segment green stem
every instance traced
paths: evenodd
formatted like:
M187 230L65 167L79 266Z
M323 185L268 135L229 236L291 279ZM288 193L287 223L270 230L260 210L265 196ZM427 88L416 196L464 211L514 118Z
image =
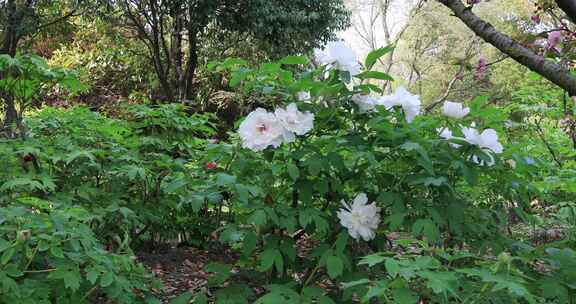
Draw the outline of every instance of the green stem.
M97 289L99 285L96 285L90 289L81 299L80 301L81 303L85 300Z
M24 272L26 272L26 271L29 267L34 259L38 251L38 247L35 247L33 251L32 255L30 259L27 263L24 268Z
M37 270L34 270L24 271L24 273L45 273L52 272L58 270L55 268L51 269Z

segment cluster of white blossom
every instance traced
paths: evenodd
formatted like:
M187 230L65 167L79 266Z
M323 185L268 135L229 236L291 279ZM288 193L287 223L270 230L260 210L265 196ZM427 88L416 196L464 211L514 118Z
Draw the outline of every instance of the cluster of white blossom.
M285 108L277 108L273 114L260 108L250 113L240 126L238 132L243 142L243 146L254 151L261 151L270 146L279 147L283 142L294 142L296 135L305 135L313 128L314 116L311 112L300 112L294 102ZM350 205L342 201L344 207L336 213L342 226L348 229L349 234L355 239L361 239L368 241L374 238L380 222L380 210L375 203L368 204L368 199L366 193L359 193ZM420 97L409 92L404 87L399 87L392 95L376 97L366 94L357 94L352 97L352 101L357 105L361 114L375 110L377 106L383 106L389 110L399 106L404 113L407 122L411 123L421 110L421 104ZM316 58L318 62L331 68L349 72L351 76L358 75L362 69L353 51L341 42L330 42L324 50L316 52ZM503 147L498 140L498 136L495 130L487 129L480 132L473 126L460 128L465 137L455 137L450 129L446 128L438 130L441 137L447 140L456 138L477 146L485 152L496 153L503 153ZM470 113L470 109L465 107L460 103L446 101L443 106L443 114L448 117L456 119L462 119ZM311 96L309 92L297 92L296 98L300 101L310 102ZM474 155L471 159L480 164L485 163ZM460 148L458 143L449 143L453 148ZM493 157L489 154L491 158L490 166L494 163Z
M394 94L385 96L377 97L365 94L357 94L352 97L352 99L358 106L361 113L365 113L374 110L376 106L383 106L390 110L397 106L401 108L405 115L407 122L411 123L416 116L420 114L421 108L421 102L419 96L412 94L402 87L398 87Z
M342 226L348 229L350 236L355 239L361 238L365 241L369 241L375 237L375 233L380 223L380 209L374 202L368 205L368 199L366 193L361 193L356 196L351 205L341 201L344 207L337 212L338 217Z
M439 136L447 140L456 139L462 140L472 145L476 145L490 156L491 159L485 165L491 166L494 164L494 160L490 154L490 153L501 154L503 151L503 146L499 141L497 132L493 129L486 129L481 132L476 129L474 124L470 127L460 127L462 133L464 137L459 137L453 136L453 132L450 129L446 128L439 129ZM461 104L448 101L444 103L443 110L444 115L453 118L460 119L466 116L470 112L469 108L464 108ZM475 154L472 158L473 161L479 164L485 164ZM458 148L461 146L455 143L450 143L451 147Z
M343 42L339 41L332 41L334 42L329 42L323 50L315 50L315 57L318 62L323 65L337 69L337 70L349 72L352 77L361 73L362 67L359 63L355 54L351 49L346 46Z
M470 110L469 108L464 108L462 104L460 103L453 102L449 101L446 101L443 106L443 113L445 116L457 119L461 119L465 117L465 116L469 114Z
M384 96L379 99L379 103L384 106L388 109L391 109L396 106L400 106L404 113L407 122L411 123L416 116L420 114L421 104L420 97L412 94L402 87L398 87L393 95Z
M265 109L259 108L250 113L242 123L239 128L238 132L243 143L243 147L256 151L261 151L270 146L276 148L285 142L291 142L295 140L296 135L304 135L313 129L314 121L314 115L309 112L300 112L295 104L291 103L285 109L281 108L277 108L274 113L268 112Z
M374 110L377 105L385 106L389 110L397 106L401 107L405 115L407 122L411 123L416 116L420 114L421 102L419 96L411 94L404 87L399 87L392 95L377 97L365 94L356 94L351 98L358 106L361 113L365 113ZM353 51L342 42L338 41L328 43L325 49L315 51L316 61L322 64L338 70L349 72L352 77L360 73L362 68L357 59Z

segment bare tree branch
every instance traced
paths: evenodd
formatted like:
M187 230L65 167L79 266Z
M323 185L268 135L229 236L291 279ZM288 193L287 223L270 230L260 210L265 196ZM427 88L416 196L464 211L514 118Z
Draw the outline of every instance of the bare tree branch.
M436 0L448 8L469 28L486 41L521 64L544 77L567 91L572 96L576 96L576 77L572 75L558 64L549 61L513 40L512 38L498 31L490 24L486 22L473 13L470 8L465 5L459 0Z

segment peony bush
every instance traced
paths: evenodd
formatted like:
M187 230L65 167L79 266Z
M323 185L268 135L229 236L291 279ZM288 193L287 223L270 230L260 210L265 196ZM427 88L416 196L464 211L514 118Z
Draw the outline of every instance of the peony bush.
M557 248L539 249L517 242L506 233L507 203L527 204L534 194L528 178L508 177L510 158L522 159L507 152L501 134L503 124L488 117L483 98L474 99L466 108L462 103L445 101L441 115L422 113L420 97L399 86L392 95L384 95L377 84L379 80L393 80L390 76L371 68L390 48L373 51L362 65L342 42L333 42L317 53L312 61L305 57L289 57L253 68L241 60L230 59L210 67L230 78L230 83L251 98L268 101L244 117L233 137L240 143L209 146L207 160L225 164L226 170L213 175L228 199L221 202L236 212L233 220L226 222L220 239L242 253L237 263L217 274L232 278L233 286L213 286L235 294L234 303L449 303L541 303L572 297L575 286L556 276L559 250L572 257L574 251ZM266 288L262 295L239 291L251 289L240 278L247 275ZM564 288L562 292L543 292L540 286L551 280ZM541 272L534 263L544 263L550 272ZM524 169L531 165L522 161ZM302 252L302 244L310 249Z

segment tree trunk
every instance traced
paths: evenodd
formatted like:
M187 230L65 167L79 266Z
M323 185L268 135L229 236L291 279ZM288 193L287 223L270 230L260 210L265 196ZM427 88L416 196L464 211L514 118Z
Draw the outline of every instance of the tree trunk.
M7 21L3 39L2 46L0 50L0 54L6 54L12 57L16 55L17 46L19 38L18 35L18 28L21 21L18 17L17 7L15 0L8 0L6 7L6 11ZM15 103L13 97L6 92L0 91L0 98L3 102L4 108L4 117L2 125L4 130L8 132L9 136L13 136L14 132L21 123L18 113L15 107ZM0 72L0 80L4 77Z
M193 82L198 62L197 45L197 40L196 33L194 33L189 36L188 60L187 64L186 71L182 80L181 85L183 86L184 96L185 96L184 100L190 101L194 99L194 95L195 91Z
M6 7L6 12L7 20L6 27L4 30L5 34L3 38L2 48L0 50L0 54L7 54L13 57L15 56L17 47L18 39L18 28L21 20L19 20L17 12L17 8L15 0L8 0Z
M512 58L519 63L542 76L565 90L572 96L576 96L576 77L571 74L556 63L549 61L513 40L512 38L498 31L490 24L484 21L472 12L471 8L466 6L459 0L436 0L451 10L455 16L462 20L466 26L476 33L481 38Z
M18 112L15 107L15 103L13 97L6 94L1 94L3 95L5 115L3 123L3 127L5 131L7 136L11 138L15 138L17 133L16 130L21 129L21 120Z
M174 81L173 87L178 88L178 96L179 100L183 100L185 93L181 89L179 83L183 73L182 68L183 64L182 47L183 16L180 8L176 8L172 14L173 16L172 37L170 45L172 55L171 56L173 61L172 66L172 78Z
M188 24L188 59L185 72L180 80L180 85L183 89L184 95L185 98L181 102L190 101L194 99L194 88L193 84L195 73L197 67L198 61L198 34L199 32L194 23L194 14L193 5L188 8L189 19Z

